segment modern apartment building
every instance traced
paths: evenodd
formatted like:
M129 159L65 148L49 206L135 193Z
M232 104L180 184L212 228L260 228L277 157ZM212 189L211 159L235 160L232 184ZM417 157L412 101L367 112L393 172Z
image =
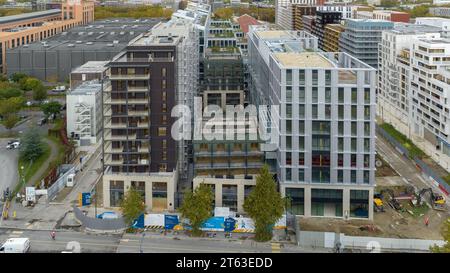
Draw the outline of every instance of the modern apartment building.
M108 70L107 65L110 61L89 61L84 64L72 70L70 74L70 89L74 89L81 84L87 81L101 80L107 76Z
M382 120L391 124L399 131L409 137L411 134L410 130L411 126L412 116L411 65L411 57L412 41L417 38L433 38L440 37L439 28L425 25L403 24L397 24L393 29L382 33L382 40L379 46L379 62L377 108L378 115Z
M273 152L277 161L276 166L277 176L282 194L291 198L291 210L295 215L326 217L373 219L373 191L375 183L375 90L376 86L375 69L346 53L325 53L317 50L317 41L314 37L301 32L275 31L262 28L251 27L249 34L249 66L251 78L250 91L256 103L260 102L279 106L279 111L269 112L271 123L264 123L278 133L279 144Z
M298 5L293 5L293 29L296 30L303 30L303 16L306 15L315 16L317 10L316 6Z
M428 12L434 16L441 17L450 17L450 7L430 7Z
M303 17L302 15L302 23L303 31L310 33L313 33L313 30L315 26L316 20L315 16L308 15L304 15Z
M380 76L388 79L380 79L379 89L378 114L383 120L391 124L398 130L412 140L420 148L448 171L450 170L450 122L450 107L449 103L450 89L450 76L449 72L450 64L450 41L440 37L439 29L433 29L429 26L415 25L418 33L398 32L388 32L383 34L383 43L380 49L380 57L384 64ZM395 56L396 60L393 63L389 56Z
M338 52L339 50L339 41L340 35L344 30L344 28L342 24L328 24L325 26L323 44L322 50L329 52Z
M317 11L315 18L315 23L312 30L312 34L316 36L318 38L318 42L319 48L323 50L324 48L324 39L325 29L326 25L331 24L335 24L340 23L340 22L342 18L342 14L339 12L327 12Z
M389 21L370 19L347 19L344 24L345 30L340 35L339 43L340 51L347 53L355 57L359 60L377 69L378 67L378 45L381 41L382 31L391 29L394 27L394 23Z
M28 44L33 42L42 40L55 35L73 27L86 24L94 21L94 2L84 0L75 2L69 0L62 4L62 10L57 9L7 16L0 18L0 73L4 73L7 71L6 62L6 50Z
M189 150L191 144L188 139L177 140L171 135L180 131L171 131L176 118L171 116L172 108L179 103L193 109L193 98L197 91L199 58L198 51L198 37L193 25L180 20L172 20L157 25L148 33L137 37L126 47L125 51L116 56L109 64L110 70L110 77L104 80L103 101L104 124L103 139L103 147L105 172L103 177L104 207L114 207L118 205L123 195L130 187L135 187L142 192L148 210L173 210L176 204L175 194L179 188L178 182L189 181L189 159L192 155ZM184 129L192 127L193 119L182 119L180 123Z

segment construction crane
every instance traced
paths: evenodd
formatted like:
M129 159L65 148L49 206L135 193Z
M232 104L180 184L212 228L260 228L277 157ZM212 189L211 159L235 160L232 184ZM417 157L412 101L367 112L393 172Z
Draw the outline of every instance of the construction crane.
M446 201L444 197L441 195L437 193L433 192L432 188L425 188L421 190L418 192L416 200L416 205L422 205L423 198L424 194L426 194L428 191L430 194L430 202L434 209L439 210L445 210L445 205Z

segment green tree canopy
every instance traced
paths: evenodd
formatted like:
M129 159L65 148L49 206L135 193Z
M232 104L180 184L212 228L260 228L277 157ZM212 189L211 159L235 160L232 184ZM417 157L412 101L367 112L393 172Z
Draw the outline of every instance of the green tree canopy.
M39 89L44 87L40 80L39 80L35 78L30 77L26 78L23 78L19 81L20 85L21 88L26 91L35 90Z
M20 120L20 119L16 113L9 113L2 119L2 123L6 129L10 130L15 127L15 126Z
M211 187L205 184L201 184L192 192L186 192L184 198L183 203L179 209L182 214L182 217L189 219L192 230L192 235L197 236L201 235L200 227L208 218L212 216L213 194Z
M141 214L145 212L145 203L142 196L135 188L131 187L126 193L120 207L126 224L131 225L134 220L138 218Z
M13 73L10 77L10 78L13 82L17 83L24 78L28 78L28 75L23 73Z
M272 237L272 227L282 216L284 209L284 199L277 190L276 184L271 173L269 172L269 168L266 164L260 171L259 175L257 176L256 185L244 202L244 209L255 222L255 240L260 241L269 241Z
M25 100L23 97L10 97L12 98L0 100L0 115L4 115L16 113L19 111L24 104Z
M35 89L33 91L33 99L37 101L42 101L46 99L47 97L47 90L42 86Z
M14 97L19 97L23 95L23 92L19 89L14 87L10 87L2 88L0 86L0 99L8 99Z
M20 157L29 162L33 160L33 161L40 157L44 151L42 142L41 137L36 129L32 128L25 133L21 139L21 145L19 153L20 153Z
M48 117L53 114L57 115L58 114L60 113L62 105L59 102L55 101L50 101L52 102L46 103L41 105L41 108L44 114Z

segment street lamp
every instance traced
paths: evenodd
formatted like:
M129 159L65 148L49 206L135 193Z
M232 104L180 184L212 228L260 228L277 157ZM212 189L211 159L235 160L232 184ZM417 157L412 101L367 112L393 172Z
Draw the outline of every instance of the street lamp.
M142 237L140 241L140 253L143 253L142 246L145 235L145 232L144 234L143 232Z

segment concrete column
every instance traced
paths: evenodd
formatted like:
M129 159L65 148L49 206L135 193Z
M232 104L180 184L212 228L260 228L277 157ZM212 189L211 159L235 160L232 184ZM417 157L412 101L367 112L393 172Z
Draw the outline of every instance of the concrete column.
M152 209L152 182L146 181L145 182L145 199L146 211L151 211Z
M174 198L175 192L174 185L176 182L172 180L172 181L166 183L167 185L167 209L170 210L174 210Z
M304 190L304 216L307 217L311 217L311 187L305 187Z
M343 191L343 215L344 219L348 219L350 216L350 189L346 188L344 188Z
M244 211L243 207L245 196L245 186L242 184L238 184L237 187L237 200L238 212L243 213Z
M215 186L215 206L218 207L222 207L222 184L218 183Z
M110 182L108 178L103 177L103 206L106 207L110 207Z
M374 207L373 200L374 190L375 189L371 188L369 190L369 199L368 214L369 220L373 220L374 212L374 210L373 205Z
M221 96L221 106L224 112L226 109L226 93L222 93Z

